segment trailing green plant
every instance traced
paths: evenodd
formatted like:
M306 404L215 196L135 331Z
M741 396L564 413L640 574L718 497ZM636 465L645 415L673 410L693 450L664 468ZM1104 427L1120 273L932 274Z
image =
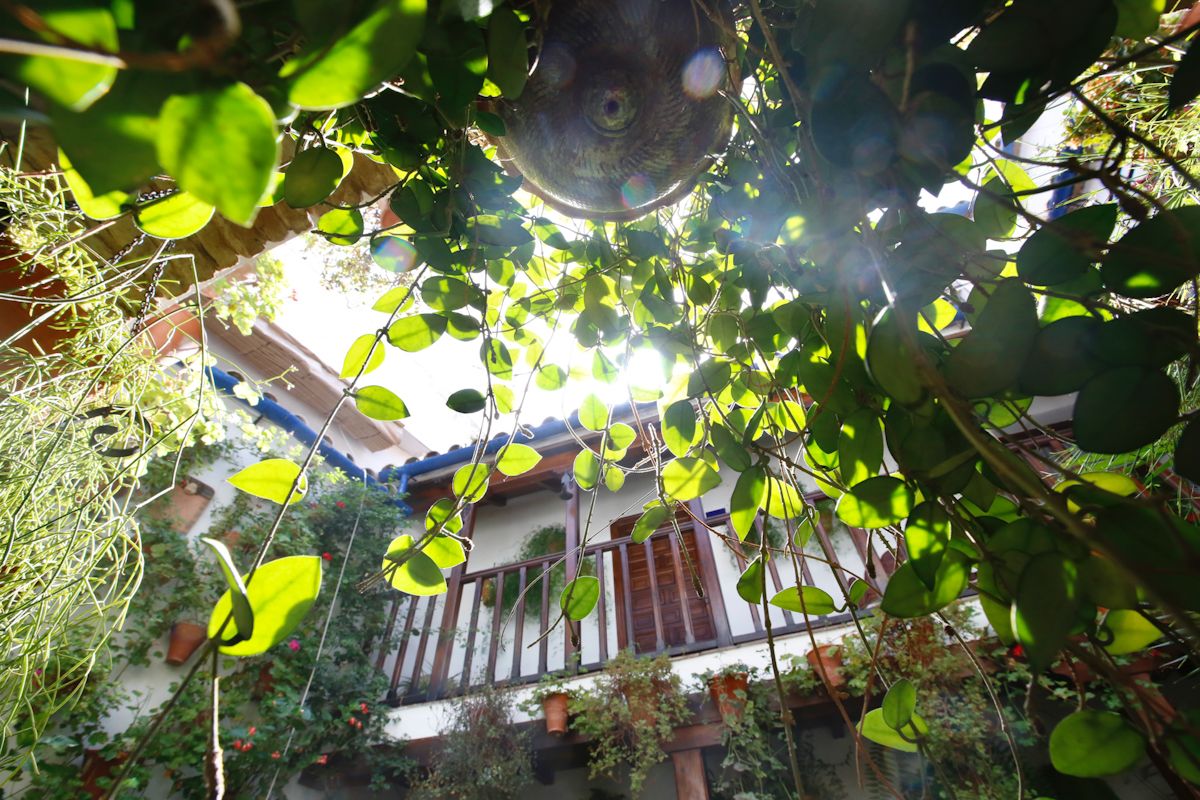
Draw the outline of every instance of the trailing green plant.
M678 676L672 672L669 658L662 655L652 658L635 656L630 650L623 650L608 662L590 689L571 693L569 708L573 716L572 729L591 738L592 742L588 763L590 776L606 775L618 779L627 778L633 796L639 796L648 770L666 757L661 744L671 737L675 728L691 716Z
M446 798L456 800L503 800L521 797L533 783L533 757L528 731L514 727L512 696L491 688L463 696L454 704L448 726L440 732L439 748L427 776L414 787L415 796L423 798Z
M788 752L779 713L771 707L775 689L757 670L739 665L701 675L700 689L707 695L709 679L731 671L747 675L750 683L739 698L740 715L724 715L722 720L721 743L724 750L719 770L713 777L712 786L714 797L720 800L793 800L797 798L788 761Z

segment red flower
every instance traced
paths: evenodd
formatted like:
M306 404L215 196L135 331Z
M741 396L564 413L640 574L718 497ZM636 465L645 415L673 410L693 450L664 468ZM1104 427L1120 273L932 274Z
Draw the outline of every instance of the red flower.
M233 747L234 749L240 752L243 747L243 743L241 739L234 740Z
M346 506L345 502L338 500L335 504L338 509L344 509L347 507Z
M326 561L332 561L334 556L329 552L322 552L322 559Z
M278 751L273 751L271 754L271 758L275 760L277 760L281 758L281 753Z
M360 709L361 713L365 714L369 714L369 710L368 705L363 701L360 705Z
M248 730L248 736L252 736L255 735L256 731L256 727L254 726L250 726Z
M328 762L328 754L321 754L315 759L315 763L319 765L326 765Z
M1022 645L1016 644L1011 647L1009 651L1009 655L1014 658L1023 658L1025 654Z

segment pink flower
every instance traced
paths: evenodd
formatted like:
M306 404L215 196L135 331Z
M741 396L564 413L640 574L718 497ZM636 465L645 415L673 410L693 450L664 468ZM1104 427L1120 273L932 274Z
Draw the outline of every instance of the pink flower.
M281 758L281 753L278 751L273 751L271 754L271 758L275 760L277 760Z
M338 509L344 509L347 507L346 506L345 502L338 500L335 504Z
M292 639L288 641L288 646L292 652L297 652L300 648L300 644L298 639Z
M256 731L256 727L254 726L250 726L248 730L248 736L252 736L255 735Z
M315 763L319 765L326 765L328 762L328 754L321 754L315 759Z

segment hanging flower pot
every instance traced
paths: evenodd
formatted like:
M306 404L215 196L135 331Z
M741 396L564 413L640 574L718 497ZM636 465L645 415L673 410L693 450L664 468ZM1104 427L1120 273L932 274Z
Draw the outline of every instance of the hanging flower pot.
M61 302L72 294L66 282L42 264L28 262L19 249L7 235L0 234L0 341L8 340L20 331L26 331L9 342L9 346L24 350L34 355L55 352L67 340L73 337L86 323L86 318L74 304ZM33 322L49 313L48 318Z
M542 697L542 703L547 733L553 735L561 735L566 733L568 725L568 706L569 696L564 692L553 692Z
M708 680L708 686L710 695L720 714L722 719L731 718L740 720L744 714L746 705L749 682L749 676L747 672L741 671L727 671L711 676Z
M166 662L171 665L176 666L180 665L187 661L192 655L207 639L207 627L198 623L182 621L174 624L171 629Z
M202 327L200 319L189 309L174 303L165 308L151 313L146 319L142 337L147 349L163 358L182 357L198 350L202 339Z
M807 653L806 658L813 670L833 689L837 689L845 685L846 679L841 670L843 663L839 645L833 644L820 645L814 650Z

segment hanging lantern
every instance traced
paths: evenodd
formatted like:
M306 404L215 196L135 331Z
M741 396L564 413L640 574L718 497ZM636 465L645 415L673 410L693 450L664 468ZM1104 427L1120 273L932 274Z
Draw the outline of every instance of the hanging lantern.
M498 141L498 154L505 167L524 176L526 188L566 215L596 219L630 220L681 198L730 137L734 103L739 83L734 60L736 41L729 10L721 0L555 0L550 9L536 66L519 99L499 102L496 109L505 123L506 135Z

